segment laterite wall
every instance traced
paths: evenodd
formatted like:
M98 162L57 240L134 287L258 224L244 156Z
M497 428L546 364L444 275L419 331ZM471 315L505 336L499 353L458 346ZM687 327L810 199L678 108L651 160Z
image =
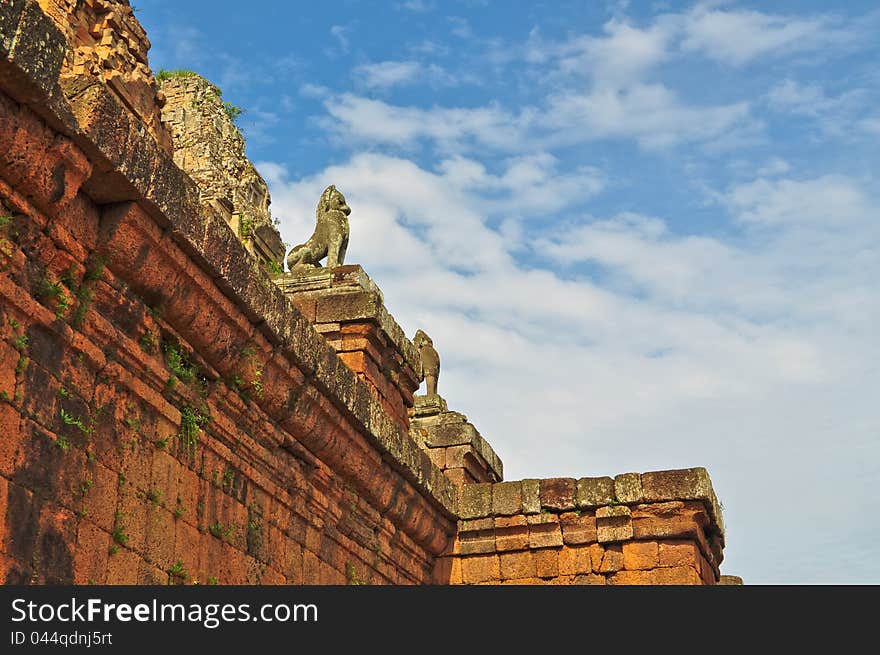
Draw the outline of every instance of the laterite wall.
M221 220L199 205L197 189L108 85L88 78L57 81L67 43L34 2L0 2L0 475L0 580L7 583L354 583L414 583L430 581L434 554L441 552L454 528L452 486L377 404L364 387L281 294Z

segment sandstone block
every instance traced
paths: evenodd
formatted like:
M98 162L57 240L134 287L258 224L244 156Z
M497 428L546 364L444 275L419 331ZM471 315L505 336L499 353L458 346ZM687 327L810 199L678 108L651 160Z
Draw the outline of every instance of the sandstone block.
M535 551L534 556L537 576L542 578L555 577L559 575L559 549L552 548Z
M486 554L482 555L474 555L462 558L462 579L464 584L477 584L483 582L495 581L500 580L500 564L499 555L495 554Z
M526 514L539 514L541 509L539 485L539 481L534 479L525 479L521 481L522 489L522 494L523 512Z
M460 552L465 555L483 553L491 553L495 551L495 539L494 522L492 518L461 521L459 534L460 548Z
M110 539L110 535L87 521L81 521L78 527L73 566L74 572L74 584L103 584L106 573Z
M528 516L529 528L529 548L537 548L554 547L563 545L561 530L557 515L545 514L531 515Z
M699 561L700 556L698 548L695 542L688 540L666 540L660 542L658 551L659 559L659 565L665 567L688 566L696 566Z
M503 482L492 484L492 513L496 516L506 516L519 514L523 510L522 505L522 483L518 482Z
M701 499L708 499L712 491L711 482L705 468L692 468L688 469L650 472L642 475L642 483L644 499L651 502L674 500Z
M575 509L576 484L576 480L572 478L551 478L538 481L540 489L539 494L540 503L542 508L558 511L569 511Z
M589 547L563 547L559 552L558 562L560 575L574 575L589 574L593 571L591 552Z
M597 536L596 519L594 516L582 515L572 512L567 512L560 515L560 522L563 533L563 540L566 545L573 545L597 542Z
M631 517L631 512L630 508L624 505L612 505L598 508L595 515L597 520L604 519L622 517Z
M624 560L621 546L618 544L607 547L604 552L602 559L597 571L601 573L612 573L620 570L624 568Z
M692 500L700 500L704 502L717 531L723 540L724 529L722 513L708 474L705 468L699 467L688 469L652 472L641 476L644 501Z
M607 577L607 585L650 585L657 584L655 581L655 571L644 571L623 570L612 574Z
M500 571L502 580L507 580L529 578L536 577L536 566L535 559L532 552L527 551L500 553Z
M576 496L577 506L582 509L588 509L610 504L614 501L614 481L609 477L602 477L598 478L581 478L577 480L577 485Z
M596 510L597 530L597 538L600 543L623 541L630 540L633 536L633 526L630 511L628 507L620 505L618 506L612 506L602 507Z
M657 542L653 541L630 541L622 544L622 549L624 560L624 568L630 570L643 570L652 569L658 566L659 562L659 550Z
M491 516L492 510L492 484L488 483L476 483L474 484L466 484L460 488L459 505L459 514L461 519L470 519Z
M529 528L525 515L517 515L510 517L495 517L495 542L496 550L500 552L503 551L522 550L528 548L529 544Z
M653 584L662 585L699 585L703 584L702 579L695 569L688 567L664 567L652 570L653 578Z
M639 473L627 473L618 475L614 479L615 496L620 503L641 503L643 492Z

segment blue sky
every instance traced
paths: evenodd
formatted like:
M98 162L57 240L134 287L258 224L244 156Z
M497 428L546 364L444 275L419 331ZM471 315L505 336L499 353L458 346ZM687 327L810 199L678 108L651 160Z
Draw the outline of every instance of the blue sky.
M506 478L602 475L705 465L724 507L728 541L722 570L753 583L880 583L878 536L880 324L880 188L877 177L880 134L879 9L872 2L546 2L436 1L295 3L139 0L137 14L152 41L151 67L194 69L222 87L224 98L246 109L239 119L251 157L267 180L285 241L299 244L311 233L315 203L325 185L336 183L353 207L347 263L360 263L383 289L388 307L409 336L421 327L431 335L444 363L438 391L481 430L505 463Z

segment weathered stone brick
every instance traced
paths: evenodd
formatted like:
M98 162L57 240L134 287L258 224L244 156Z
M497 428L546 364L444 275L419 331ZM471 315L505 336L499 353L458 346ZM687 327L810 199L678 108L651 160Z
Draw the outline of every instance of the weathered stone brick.
M527 517L529 525L529 548L537 548L563 546L562 533L557 515L544 513L543 514L531 515Z
M683 515L674 517L644 517L633 519L632 524L633 536L637 539L664 539L689 537L695 539L699 538L701 528L693 516Z
M0 393L7 399L11 401L15 395L16 368L21 354L9 344L0 340ZM0 240L0 247L4 243Z
M558 511L569 511L575 509L576 480L572 478L551 478L549 479L540 480L539 484L540 488L540 503L542 508Z
M711 483L707 471L703 468L692 468L679 470L660 471L645 473L641 479L644 499L648 501L659 501L689 499L708 499L712 493Z
M731 575L721 575L717 584L719 585L740 586L744 584L742 577Z
M500 575L503 580L530 578L536 577L536 561L531 551L520 551L518 552L509 552L500 554Z
M615 476L614 481L614 491L617 501L623 503L636 503L641 502L643 495L640 476L638 473L626 473Z
M603 554L602 560L597 571L603 573L610 573L618 571L624 568L624 562L621 544L615 544L607 547Z
M522 494L523 512L526 514L538 514L541 512L540 493L540 488L539 481L535 479L525 479L521 481L522 487Z
M542 578L555 577L559 575L559 549L553 548L548 548L535 551L534 556L537 576Z
M607 577L607 585L649 585L658 584L655 579L655 575L656 571L650 570L622 570L612 574Z
M581 478L577 480L577 489L576 494L577 506L582 509L589 509L610 504L614 502L614 482L612 478L608 477L600 477L598 478Z
M153 507L147 511L147 525L145 541L145 554L148 560L159 568L166 571L171 568L174 563L175 535L174 519L171 513L162 507Z
M310 585L320 584L320 562L316 554L309 550L303 550L303 584Z
M89 519L106 532L112 532L117 503L117 493L119 486L119 479L118 474L97 462L93 462L90 468L90 476L91 486L83 496L83 511L87 511Z
M5 402L0 402L0 432L3 436L0 440L0 476L12 477L15 467L16 458L20 439L20 428L21 418L15 407Z
M107 563L110 535L88 521L80 521L77 531L76 546L74 557L74 584L103 584L107 570Z
M623 541L630 540L633 536L633 527L629 508L624 505L603 507L596 510L597 532L597 538L600 543Z
M624 560L624 568L631 570L642 570L651 569L657 567L659 563L659 551L657 542L651 541L630 541L622 544L622 549Z
M490 553L495 551L495 538L494 521L491 517L482 519L468 520L459 522L459 532L460 550L461 554L466 555L480 553Z
M529 530L527 520L523 514L510 517L495 517L495 542L496 550L500 552L503 551L520 550L528 548L529 542Z
M476 483L462 486L460 490L459 515L462 519L480 518L490 516L492 511L492 484L488 483Z
M538 577L531 577L529 578L522 578L511 580L506 580L502 581L502 585L516 585L529 586L544 585L548 582Z
M701 585L702 581L699 574L692 567L664 567L652 570L652 580L650 584L665 585Z
M139 564L142 560L136 553L126 548L121 548L117 546L117 550L108 556L105 584L112 585L134 585L140 583L138 572Z
M597 541L596 517L589 515L579 514L572 512L567 512L560 515L560 522L563 534L563 542L567 545L571 545L591 543Z
M688 566L695 566L698 561L699 555L699 551L695 543L689 540L664 540L659 543L659 565L665 567Z
M492 485L492 513L496 516L506 516L519 514L523 511L522 500L522 482L506 482L496 483Z
M484 555L474 555L462 558L462 579L464 584L474 584L496 580L500 580L500 566L499 555L495 554L486 554Z
M601 566L601 564L604 558L605 548L598 544L591 544L589 547L589 551L591 566L593 572L598 572Z
M559 555L559 571L561 575L569 575L588 574L593 570L591 552L589 547L579 546L581 547L565 547L560 550Z
M177 520L174 526L174 547L171 559L175 564L179 560L190 579L199 579L202 583L207 582L207 577L201 575L202 565L200 558L200 552L199 543L201 539L201 533L193 526L183 521Z

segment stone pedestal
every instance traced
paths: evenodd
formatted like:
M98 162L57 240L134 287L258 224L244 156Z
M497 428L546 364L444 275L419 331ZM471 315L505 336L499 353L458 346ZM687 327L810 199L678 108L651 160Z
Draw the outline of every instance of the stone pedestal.
M404 429L409 429L409 410L413 405L413 393L418 389L420 364L418 352L391 315L386 310L382 293L359 265L344 265L333 269L317 268L288 273L275 278L275 282L303 314L337 351L341 359L367 383L374 396Z
M468 422L466 416L458 412L449 411L445 399L438 395L414 396L414 406L410 413L410 434L417 443L426 450L434 463L452 481L458 485L481 482L497 482L503 480L503 466L501 460L472 424Z

